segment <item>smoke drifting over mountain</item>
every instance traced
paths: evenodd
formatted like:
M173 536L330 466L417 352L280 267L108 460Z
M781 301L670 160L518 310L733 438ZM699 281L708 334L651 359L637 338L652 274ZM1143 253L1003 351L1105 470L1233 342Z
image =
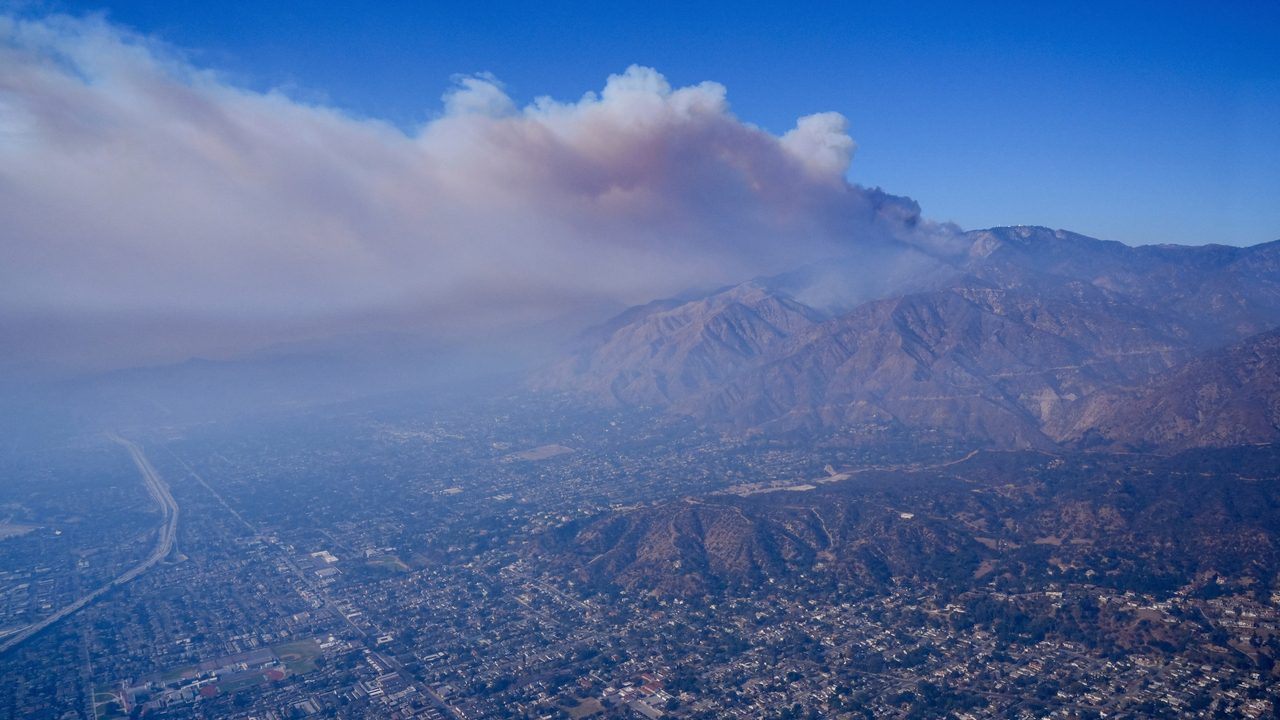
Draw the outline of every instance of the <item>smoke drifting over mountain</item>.
M633 303L687 289L795 267L860 242L918 232L914 203L851 185L845 178L855 147L842 116L828 112L802 118L779 138L733 116L723 87L711 82L675 89L655 70L633 66L573 103L542 98L519 108L495 78L484 74L458 77L438 116L413 132L272 92L247 91L185 61L179 52L98 19L0 17L0 239L0 342L27 361L123 365L250 349L276 340L367 329L411 329L455 336L541 321L596 303Z

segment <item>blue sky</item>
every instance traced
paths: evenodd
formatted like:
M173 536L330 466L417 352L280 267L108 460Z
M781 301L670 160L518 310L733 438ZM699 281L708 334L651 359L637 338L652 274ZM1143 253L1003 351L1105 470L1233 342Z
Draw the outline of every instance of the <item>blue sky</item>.
M111 21L183 48L195 65L219 70L249 88L284 87L291 95L411 127L441 112L439 97L455 73L491 72L518 103L543 95L571 101L633 63L658 68L676 87L711 79L727 86L732 109L741 119L781 134L801 115L832 109L846 116L859 147L849 178L918 199L927 216L971 228L1002 224L1045 224L1136 244L1157 242L1253 244L1280 237L1280 3L1072 3L1054 7L1031 3L988 4L734 3L196 3L126 2L48 3L38 7L79 14L103 11Z
M234 355L273 343L383 330L450 339L554 322L899 244L949 253L965 246L951 229L1036 223L1129 243L1248 244L1280 240L1280 84L1277 55L1280 6L1078 5L1065 9L1020 6L836 5L447 4L94 2L0 0L0 325L0 333L36 364L93 362L100 368ZM926 222L916 222L914 207L869 190L875 187L919 201Z

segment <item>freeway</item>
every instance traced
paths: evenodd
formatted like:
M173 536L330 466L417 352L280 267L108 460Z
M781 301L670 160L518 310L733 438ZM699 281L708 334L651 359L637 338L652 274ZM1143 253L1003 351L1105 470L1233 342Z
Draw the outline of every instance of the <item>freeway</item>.
M87 606L115 587L128 583L164 559L172 550L176 536L179 508L168 487L137 444L113 433L108 436L127 450L141 474L151 496L161 508L162 520L155 547L145 559L112 580L58 610L51 615L6 638L0 645L0 654L4 653L47 628Z

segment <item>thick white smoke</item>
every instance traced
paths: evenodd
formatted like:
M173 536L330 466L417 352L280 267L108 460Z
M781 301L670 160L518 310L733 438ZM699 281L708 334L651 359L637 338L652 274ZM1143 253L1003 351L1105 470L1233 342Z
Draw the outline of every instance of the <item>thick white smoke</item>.
M785 269L876 233L893 233L905 205L851 185L844 179L855 148L843 117L832 112L806 117L780 138L744 123L730 113L724 87L712 82L674 89L653 69L633 66L573 103L543 98L519 108L491 75L462 76L444 97L442 114L413 133L273 92L248 92L184 61L178 54L99 19L0 19L0 334L15 355L66 351L128 363L259 345L272 336L381 325L453 332L545 319L587 302L639 302L684 289ZM130 328L133 337L113 343L111 327Z

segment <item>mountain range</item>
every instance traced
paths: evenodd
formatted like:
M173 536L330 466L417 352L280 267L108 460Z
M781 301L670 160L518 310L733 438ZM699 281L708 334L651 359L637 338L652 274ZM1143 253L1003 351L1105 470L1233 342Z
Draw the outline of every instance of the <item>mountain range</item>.
M1133 454L1075 454L1057 457L1035 451L977 452L962 460L910 470L869 469L848 481L818 482L757 493L728 492L615 509L577 519L542 533L526 552L530 560L551 565L559 575L596 590L622 589L661 595L696 596L724 589L770 592L773 583L844 588L845 593L881 589L894 584L929 585L961 591L998 580L1007 587L1043 588L1049 582L1091 583L1149 592L1175 589L1219 591L1229 581L1237 591L1267 587L1280 565L1280 508L1275 485L1276 447L1190 450L1170 457Z
M572 393L597 404L658 409L745 434L825 433L863 444L906 434L995 448L1184 448L1274 441L1280 434L1280 334L1280 241L1250 247L1153 245L1136 247L1038 227L1007 227L963 233L945 246L907 245L841 257L779 275L633 308L585 334L577 350L537 376L533 385L542 390Z

